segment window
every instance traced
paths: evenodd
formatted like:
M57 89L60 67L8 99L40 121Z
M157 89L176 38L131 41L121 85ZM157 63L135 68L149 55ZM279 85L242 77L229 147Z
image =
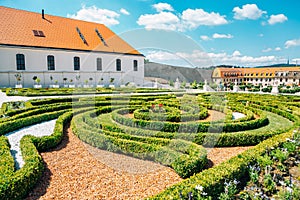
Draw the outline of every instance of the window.
M77 27L76 26L76 31L77 31L80 37L84 43L85 44L87 44L87 42L84 36L81 32L79 28Z
M133 69L134 71L138 71L138 62L139 61L135 60L133 62Z
M98 29L95 29L96 33L102 42L105 46L108 46L100 32L99 33Z
M47 59L48 70L55 70L55 63L54 56L53 55L49 55L48 54Z
M44 33L42 32L44 31L37 30L33 30L33 32L34 36L39 37L45 37Z
M118 59L116 61L116 71L121 71L121 61L122 60Z
M102 59L101 58L97 58L96 62L97 60L97 71L102 71Z
M16 57L17 70L25 70L25 58L24 54L17 54Z
M78 57L74 57L74 70L80 70L80 58Z

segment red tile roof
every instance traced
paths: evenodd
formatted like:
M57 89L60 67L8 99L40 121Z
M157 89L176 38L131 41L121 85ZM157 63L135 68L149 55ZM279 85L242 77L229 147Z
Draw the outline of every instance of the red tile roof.
M66 49L111 52L130 54L143 55L136 50L105 26L106 25L95 23L49 15L44 14L45 19L41 18L43 14L9 8L0 6L0 44L8 45L27 46L55 48L61 48ZM34 30L41 31L45 37L35 36ZM87 42L84 43L76 29L78 28ZM100 39L95 30L97 29L105 41L106 45Z

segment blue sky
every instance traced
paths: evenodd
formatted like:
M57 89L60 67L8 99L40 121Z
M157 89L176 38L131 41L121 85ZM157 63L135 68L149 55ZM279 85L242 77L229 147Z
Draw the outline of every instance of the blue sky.
M172 0L159 1L149 0L93 0L89 1L73 0L0 0L0 5L9 7L38 12L44 9L47 14L98 22L106 25L140 51L150 60L162 63L194 67L206 67L212 65L224 64L246 66L268 65L278 63L286 63L289 57L291 63L300 63L300 18L299 14L300 0L275 0L271 1L261 0L228 0L224 1L216 0L188 0L184 1Z

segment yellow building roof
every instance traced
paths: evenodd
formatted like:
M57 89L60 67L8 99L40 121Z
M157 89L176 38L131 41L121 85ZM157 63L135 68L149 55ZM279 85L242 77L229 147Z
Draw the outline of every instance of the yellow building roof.
M140 55L143 55L136 50L104 25L102 24L95 23L72 19L49 15L45 15L44 19L42 18L42 14L9 8L0 6L0 45L32 46L37 47L57 48L79 50L111 52ZM81 39L80 32L83 37ZM101 39L102 36L103 42Z

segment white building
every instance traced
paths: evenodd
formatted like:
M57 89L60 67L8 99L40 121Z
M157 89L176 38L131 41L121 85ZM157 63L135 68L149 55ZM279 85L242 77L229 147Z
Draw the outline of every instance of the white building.
M32 87L35 82L32 78L37 77L43 87L49 87L54 84L65 85L82 85L86 84L93 85L109 85L113 79L113 84L117 86L129 82L133 82L137 85L142 85L144 81L144 56L119 37L104 25L95 23L54 16L36 13L4 7L0 7L0 87L15 87L16 84L21 84L25 87Z

